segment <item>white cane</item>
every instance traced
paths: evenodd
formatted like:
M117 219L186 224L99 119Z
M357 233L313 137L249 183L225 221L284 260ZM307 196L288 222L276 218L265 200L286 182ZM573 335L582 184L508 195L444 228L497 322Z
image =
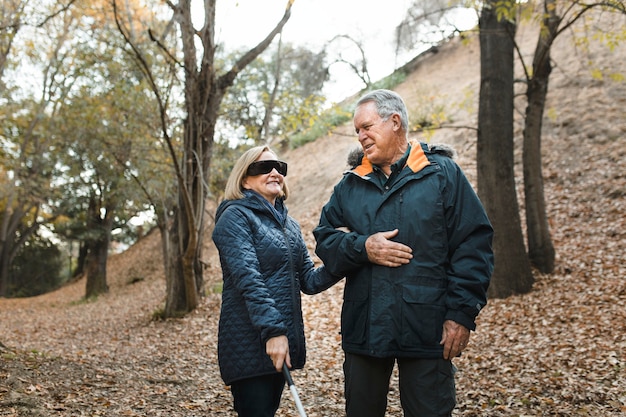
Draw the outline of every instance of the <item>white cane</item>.
M282 369L285 378L290 390L298 411L300 416L301 417L307 417L306 413L303 407L289 370L288 369L286 364L283 364Z

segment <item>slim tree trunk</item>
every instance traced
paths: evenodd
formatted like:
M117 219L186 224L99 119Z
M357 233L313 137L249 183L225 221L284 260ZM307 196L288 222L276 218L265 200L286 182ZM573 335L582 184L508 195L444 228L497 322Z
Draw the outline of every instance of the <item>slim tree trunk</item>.
M529 80L526 96L528 101L526 110L523 149L523 164L525 205L529 256L531 264L544 273L550 273L554 271L555 252L550 233L544 193L541 150L542 122L548 90L549 77L552 69L550 61L550 49L555 37L559 21L554 0L546 0L545 5L545 16L540 33L533 60L533 72Z
M0 298L8 296L9 270L9 259L8 248L5 242L0 245Z
M204 206L205 196L203 184L197 173L195 176L187 176L187 185L183 188L179 188L179 208L175 211L173 221L167 237L169 253L167 254L166 273L167 293L165 311L165 317L180 317L195 309L198 305L199 293L203 285L203 280L201 264L201 251L203 243ZM190 162L191 157L186 159L190 166L185 168L188 171L195 172L199 171L198 162Z
M495 266L489 289L489 297L502 298L518 293L525 293L531 290L534 281L525 248L516 193L514 175L513 113L514 47L515 23L498 18L496 8L499 1L489 0L482 11L479 23L480 30L481 76L478 125L479 129L477 147L478 190L495 230L494 241ZM515 0L507 0L511 7L515 6Z
M528 245L530 262L540 271L544 273L550 273L554 270L555 252L551 237L546 209L542 171L541 142L542 121L547 91L548 80L533 77L529 85L527 93L528 101L528 106L526 110L526 122L524 131L523 154L524 187Z
M86 242L79 242L78 257L77 255L76 266L72 274L72 277L78 277L85 273L87 256L89 252L89 248Z
M260 142L269 143L270 136L269 127L273 115L276 99L281 80L282 66L282 59L281 55L282 49L282 35L279 37L276 55L274 73L274 84L271 91L265 108L265 112L262 125L261 126L258 138Z
M166 301L164 315L166 317L179 317L184 315L189 311L188 307L187 290L184 284L182 265L180 255L180 250L171 249L182 244L178 234L180 229L177 224L179 217L175 216L172 226L167 234L161 238L168 242L163 242L170 249L165 254L167 261L165 262L166 284Z

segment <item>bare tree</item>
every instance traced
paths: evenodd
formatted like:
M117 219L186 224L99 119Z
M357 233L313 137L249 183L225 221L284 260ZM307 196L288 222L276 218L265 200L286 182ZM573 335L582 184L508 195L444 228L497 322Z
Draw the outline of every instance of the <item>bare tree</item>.
M151 71L151 67L139 47L133 43L133 37L120 15L118 0L112 0L119 29L133 49L141 69L150 80L160 108L163 138L171 155L177 177L178 193L177 203L167 236L163 241L167 248L166 273L167 293L164 317L181 316L196 308L203 283L202 249L205 220L205 208L216 124L219 114L220 105L228 88L232 86L238 74L267 48L289 19L294 0L288 0L283 17L269 34L253 48L246 52L228 70L220 71L216 57L217 45L215 39L216 0L203 1L204 23L200 29L194 28L192 20L191 0L167 1L168 5L173 13L172 22L176 22L180 31L180 43L182 47L182 61L178 61L176 52L167 48L160 40L166 35L151 34L153 41L159 44L167 57L184 71L184 108L185 118L183 123L182 156L178 151L170 132L171 128L165 98L161 96L158 84ZM197 50L196 41L200 42L202 50Z
M334 60L329 67L335 64L346 64L365 85L365 88L369 88L372 83L368 68L368 64L365 52L361 43L348 35L337 35L330 40L325 46L325 49L329 49L330 45L343 41L349 41L349 43L355 46L359 53L360 57L359 59L348 58L343 54L344 50L349 48L338 48L338 55Z
M400 56L402 51L409 51L413 54L415 50L425 50L429 48L437 48L440 44L442 40L453 36L462 32L450 17L456 9L465 9L471 7L471 2L466 0L414 0L407 10L404 19L395 27L395 49L396 57Z

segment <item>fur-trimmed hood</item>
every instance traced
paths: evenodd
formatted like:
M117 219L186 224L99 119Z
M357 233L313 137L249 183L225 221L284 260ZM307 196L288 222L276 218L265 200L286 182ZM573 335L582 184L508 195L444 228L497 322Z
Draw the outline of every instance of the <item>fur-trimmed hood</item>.
M430 152L435 153L454 159L456 158L457 154L456 150L450 145L446 144L427 144L428 148ZM364 151L360 146L351 150L347 158L347 163L351 170L355 169L355 168L361 164L364 156ZM418 141L410 141L411 146L419 145Z

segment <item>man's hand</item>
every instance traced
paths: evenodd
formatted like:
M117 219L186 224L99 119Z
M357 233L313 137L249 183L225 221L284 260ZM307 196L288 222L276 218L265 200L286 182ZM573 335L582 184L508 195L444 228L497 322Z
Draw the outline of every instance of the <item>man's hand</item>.
M291 369L291 365L289 351L288 341L287 337L283 335L271 338L266 342L266 352L271 359L275 367L278 372L282 372L283 364L286 364Z
M467 328L451 320L447 320L444 322L442 338L440 344L444 346L443 356L445 360L449 360L459 355L465 348L469 342L470 332Z
M391 267L397 267L409 263L412 258L412 250L409 246L389 240L398 234L398 228L392 231L380 232L369 236L365 243L366 251L370 262L380 265Z

